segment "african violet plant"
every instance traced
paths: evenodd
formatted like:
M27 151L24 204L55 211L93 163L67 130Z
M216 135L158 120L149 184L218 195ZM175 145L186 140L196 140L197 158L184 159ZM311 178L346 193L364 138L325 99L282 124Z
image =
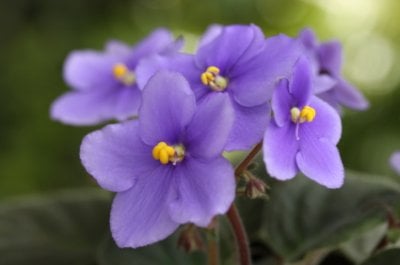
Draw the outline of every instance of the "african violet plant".
M199 227L214 231L218 226L218 215L226 215L232 226L239 252L240 264L251 264L246 233L234 201L236 196L243 187L248 197L255 198L265 195L267 186L263 179L257 177L249 167L261 149L266 172L275 180L290 180L300 173L327 189L341 189L345 180L345 170L337 147L342 131L341 116L343 107L359 110L368 108L368 100L342 77L342 52L340 43L333 41L319 44L311 29L305 29L294 39L283 34L266 38L261 29L255 25L211 25L201 38L194 54L182 53L183 38L174 39L168 30L158 29L134 47L117 41L108 42L102 52L90 50L72 52L65 61L64 79L73 90L63 95L54 102L51 109L51 118L72 125L94 125L114 120L118 122L86 135L81 145L80 156L83 166L103 189L116 193L112 205L110 217L111 235L120 248L137 248L156 243L168 237L182 225L189 224L188 228L183 228L180 243L188 249L200 247L202 239L192 230ZM250 151L235 170L223 152L238 151ZM208 243L210 264L218 264L217 243L211 238ZM395 154L390 161L398 171L399 155Z

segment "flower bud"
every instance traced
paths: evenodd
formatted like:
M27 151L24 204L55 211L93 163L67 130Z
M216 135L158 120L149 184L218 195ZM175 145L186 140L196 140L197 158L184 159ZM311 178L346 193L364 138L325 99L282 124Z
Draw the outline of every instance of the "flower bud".
M196 226L190 224L183 227L183 228L178 239L178 247L181 247L184 251L189 253L194 251L203 250L204 248L204 243L202 238Z

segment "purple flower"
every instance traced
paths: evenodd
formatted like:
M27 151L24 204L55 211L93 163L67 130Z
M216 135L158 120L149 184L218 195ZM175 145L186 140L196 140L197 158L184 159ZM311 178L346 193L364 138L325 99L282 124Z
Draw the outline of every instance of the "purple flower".
M234 150L247 149L261 140L269 119L269 102L274 87L278 79L289 75L294 63L298 58L302 46L295 40L282 35L265 39L261 29L254 25L233 25L224 27L216 25L209 28L202 38L198 50L194 56L181 54L165 57L157 55L142 61L138 68L142 80L138 80L139 84L145 84L146 80L158 69L165 68L181 72L189 81L198 101L221 94L228 94L235 114L235 121L225 150Z
M146 57L155 53L163 52L167 53L171 50L178 48L179 43L175 43L170 32L164 29L158 29L145 39L134 47L130 47L118 41L111 41L107 43L104 52L100 52L92 50L78 51L72 52L67 58L64 65L64 78L67 83L73 90L64 94L55 101L51 108L51 117L64 123L74 125L92 125L112 119L123 120L136 115L141 101L141 93L137 86L137 81L136 66L141 59Z
M393 153L390 158L390 163L392 167L396 172L396 173L400 175L400 151L396 151L398 152Z
M265 132L263 146L264 160L268 172L271 176L281 180L287 180L292 178L300 171L309 178L329 188L338 188L343 184L344 176L344 170L339 153L336 147L341 135L341 122L338 113L329 105L317 97L312 95L311 67L307 60L301 58L296 65L291 81L284 79L279 82L272 99L272 109L274 118L270 122Z
M307 28L300 33L299 38L303 44L306 53L312 63L312 68L314 79L313 81L314 91L320 97L337 109L338 109L342 106L358 110L363 110L368 108L369 104L363 94L345 80L343 78L341 74L342 60L342 48L340 43L336 41L331 41L319 44L314 33L311 29Z
M187 81L179 73L159 72L151 78L143 91L143 104L139 111L140 121L130 121L120 124L110 125L85 137L81 147L81 160L87 170L103 188L117 193L112 205L111 216L111 230L116 243L121 247L139 247L161 240L169 235L181 224L190 222L203 227L208 225L214 215L225 213L234 199L235 185L233 169L231 165L221 154L233 123L233 115L228 96L221 94L207 99L196 105L195 97Z

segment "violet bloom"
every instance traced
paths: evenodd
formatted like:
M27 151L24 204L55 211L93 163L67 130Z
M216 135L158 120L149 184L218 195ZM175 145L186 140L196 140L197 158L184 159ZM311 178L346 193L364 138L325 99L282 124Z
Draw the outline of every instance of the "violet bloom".
M396 151L398 152L393 153L390 158L390 163L392 167L396 172L396 173L400 175L400 151Z
M312 68L314 75L314 93L337 109L338 109L342 106L357 110L363 110L369 107L369 103L360 91L346 81L342 76L342 47L340 43L336 41L331 41L319 44L314 33L311 29L307 28L300 33L299 38L305 47L305 51L312 63Z
M292 178L300 171L309 178L329 188L337 188L343 185L344 177L344 170L338 150L336 146L341 136L341 123L339 115L331 106L312 94L311 79L311 69L308 61L303 58L296 64L291 81L284 79L277 86L272 99L272 109L274 117L269 124L265 133L263 145L264 160L268 172L271 176L280 180L287 180Z
M104 52L100 52L92 50L76 51L72 52L67 58L64 65L64 78L66 82L73 90L64 94L55 101L51 108L51 115L53 119L58 120L64 123L74 125L92 125L112 119L123 120L136 115L141 101L141 93L136 84L136 67L139 61L147 56L157 53L167 52L175 45L173 37L170 32L164 29L158 29L149 36L135 46L131 47L117 41L111 41L107 43Z
M190 222L203 227L207 226L215 215L225 213L233 201L235 192L235 181L232 165L221 155L233 122L233 115L229 100L225 95L221 94L196 104L195 97L187 81L179 73L159 72L151 78L143 91L143 104L139 111L140 119L119 124L110 125L85 137L81 147L81 160L87 170L103 188L117 193L112 205L111 216L111 230L118 247L139 247L161 240L169 235L181 224Z
M235 113L235 121L225 150L242 150L247 149L261 140L269 119L269 107L268 102L271 97L274 86L278 79L289 75L294 63L298 58L302 46L297 41L283 35L272 37L266 40L260 28L254 25L232 25L230 26L211 26L201 40L198 50L194 56L179 54L167 57L157 55L142 61L138 68L140 74L143 81L137 80L144 85L146 81L157 69L166 68L181 72L189 81L198 101L221 94L228 94Z

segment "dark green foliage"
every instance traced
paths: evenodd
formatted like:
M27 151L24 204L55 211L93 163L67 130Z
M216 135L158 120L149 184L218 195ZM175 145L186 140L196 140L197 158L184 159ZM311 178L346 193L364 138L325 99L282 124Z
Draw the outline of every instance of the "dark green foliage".
M110 194L97 190L76 190L45 196L33 196L10 201L6 201L0 204L0 265L22 265L39 264L43 265L50 264L66 265L70 264L79 265L93 265L93 257L98 244L104 236L108 228L108 220L110 201Z
M363 263L361 264L364 265L391 265L400 264L400 249L398 248L392 248L394 249L389 249L385 251L383 251L375 255Z

